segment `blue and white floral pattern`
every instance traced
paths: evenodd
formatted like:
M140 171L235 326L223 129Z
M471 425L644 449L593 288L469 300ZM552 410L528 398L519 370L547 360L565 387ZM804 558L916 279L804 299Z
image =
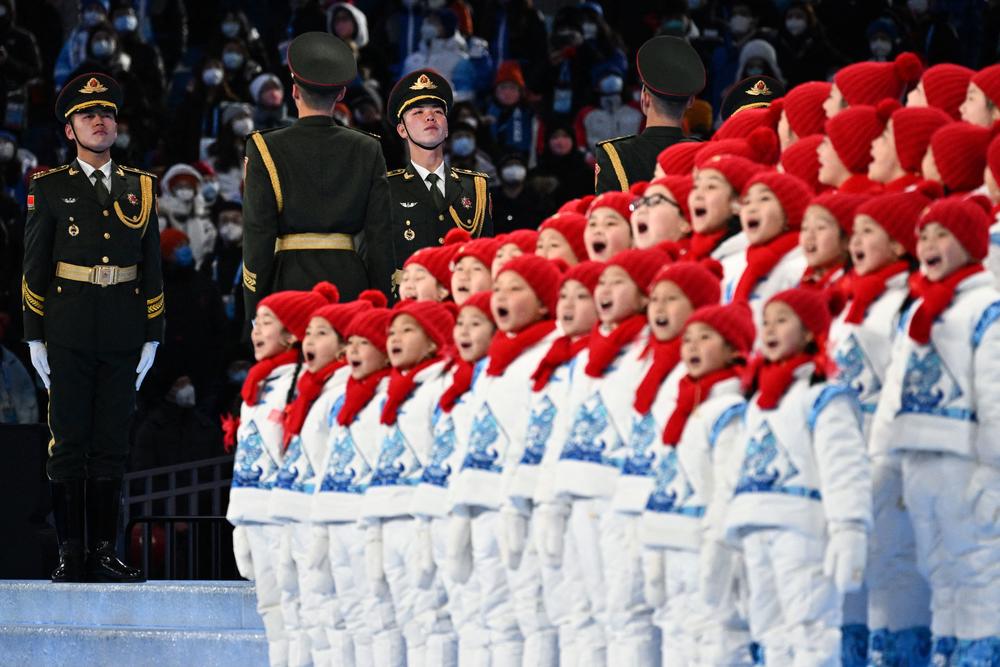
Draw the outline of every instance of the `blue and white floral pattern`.
M622 470L624 475L645 476L651 476L655 454L650 449L655 440L658 433L655 421L649 412L641 416L636 416L633 420L633 425L629 444Z
M864 411L869 412L874 411L882 386L872 363L855 334L851 333L837 351L834 358L839 370L838 374L835 379L838 384L846 385L855 391Z
M397 426L391 429L391 433L384 438L375 471L371 482L371 486L390 486L400 484L400 479L406 468L405 464L400 460L406 450L403 434Z
M543 396L540 405L535 408L530 416L527 430L526 447L521 459L520 463L524 465L539 465L544 455L547 444L552 432L557 411L555 406L548 396Z
M610 422L608 411L599 393L595 394L581 405L577 412L567 441L559 458L565 460L572 460L602 464L607 464L605 457L610 450L617 449L621 444L616 434L610 448L604 434L609 430Z
M746 493L780 493L799 496L817 500L821 497L818 489L791 485L787 483L800 474L799 470L794 464L785 449L776 438L767 421L764 421L747 444L738 482L735 488L734 495Z
M681 514L686 516L699 517L704 514L705 507L701 505L691 505L687 504L694 494L694 489L680 461L675 448L671 447L667 452L660 456L656 466L655 477L655 486L648 499L646 509L653 512Z
M437 418L434 425L433 444L430 460L421 477L421 482L441 487L447 487L452 468L447 462L455 451L456 437L453 420L450 414L442 412L438 408Z
M900 414L912 413L933 415L956 419L975 420L975 414L969 410L953 404L964 395L959 384L953 373L947 367L934 347L930 346L922 355L918 350L911 351L903 378Z
M262 437L255 423L252 421L245 425L239 438L234 463L232 486L236 488L268 488L266 483L260 480L269 478L277 467L267 450Z
M303 493L311 493L313 489L312 479L316 476L313 467L304 449L301 436L295 435L289 445L275 480L275 487L283 489Z
M467 454L463 462L463 468L476 469L493 472L500 472L501 468L497 463L499 456L496 445L500 437L500 430L495 417L488 404L484 403L473 420Z
M339 436L335 438L325 473L320 486L320 492L363 493L365 488L362 482L369 472L368 466L362 457L357 456L355 443L348 429L343 429Z

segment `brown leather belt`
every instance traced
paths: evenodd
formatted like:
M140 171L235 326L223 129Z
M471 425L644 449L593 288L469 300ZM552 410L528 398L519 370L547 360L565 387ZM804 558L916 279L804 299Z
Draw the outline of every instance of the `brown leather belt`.
M56 268L56 276L65 279L99 285L105 287L136 280L138 276L138 269L137 265L122 267L110 265L99 265L91 267L81 266L63 262L58 262Z

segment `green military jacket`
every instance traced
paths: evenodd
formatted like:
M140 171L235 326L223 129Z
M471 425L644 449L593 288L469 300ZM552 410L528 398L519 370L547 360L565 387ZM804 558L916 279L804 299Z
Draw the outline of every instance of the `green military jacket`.
M371 287L390 294L390 282L395 263L388 210L390 200L380 142L373 135L336 125L329 116L312 116L299 119L289 127L252 133L247 141L244 186L243 284L247 319L253 318L259 301L273 292L291 289L306 291L322 280L336 284L344 301L353 299L363 290ZM295 249L282 249L282 242L291 238L297 243ZM329 247L331 237L348 245L335 249Z
M671 145L685 140L680 127L648 127L639 135L629 135L599 142L596 147L595 190L597 194L609 191L627 191L635 182L652 180L658 154Z
M94 350L127 350L141 347L145 341L162 341L164 322L164 305L158 223L155 198L155 176L141 170L113 164L110 182L110 205L103 207L92 184L76 160L69 164L33 176L27 200L22 300L25 340L40 340L75 349ZM56 276L58 262L84 267L138 267L138 279L105 286Z
M427 185L410 162L406 168L388 172L388 178L391 195L392 237L397 265L397 270L393 277L393 287L397 286L402 265L414 252L425 247L443 244L445 235L456 227L468 231L473 238L493 236L492 204L488 189L488 176L482 172L453 168L445 169L445 210L437 210Z

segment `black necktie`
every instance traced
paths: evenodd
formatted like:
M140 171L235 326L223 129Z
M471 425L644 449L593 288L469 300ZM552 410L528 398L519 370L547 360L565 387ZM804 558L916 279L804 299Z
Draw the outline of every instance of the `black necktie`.
M110 199L110 193L104 183L104 173L100 170L95 170L94 173L95 180L94 185L98 200L102 206L107 206Z
M430 186L429 190L436 209L441 214L445 208L445 199L437 185L439 177L436 173L429 173L425 180Z

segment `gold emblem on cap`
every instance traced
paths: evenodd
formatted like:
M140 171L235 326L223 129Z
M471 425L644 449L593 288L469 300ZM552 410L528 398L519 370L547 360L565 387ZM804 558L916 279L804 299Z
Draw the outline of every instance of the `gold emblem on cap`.
M436 84L429 78L427 74L421 74L413 85L409 86L411 90L428 90L437 88Z
M106 92L108 89L98 81L97 77L91 77L86 83L84 87L78 90L79 92L84 94L101 93Z
M766 84L764 80L758 80L751 88L746 90L745 93L752 96L770 95L773 94Z

